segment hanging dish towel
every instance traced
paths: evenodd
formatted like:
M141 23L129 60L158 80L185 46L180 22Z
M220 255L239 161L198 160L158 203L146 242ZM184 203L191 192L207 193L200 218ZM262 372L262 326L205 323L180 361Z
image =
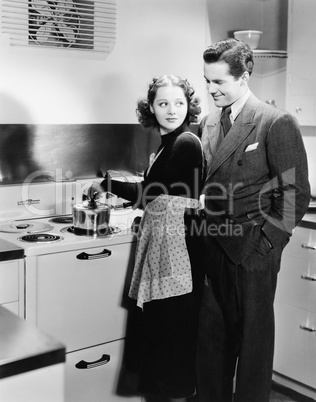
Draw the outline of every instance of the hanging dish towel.
M192 291L192 279L190 262L185 240L185 236L184 213L186 208L198 208L198 200L183 197L166 195L161 195L146 205L140 224L138 234L138 240L135 263L129 294L131 298L137 299L137 305L143 309L143 303L153 300L182 295Z

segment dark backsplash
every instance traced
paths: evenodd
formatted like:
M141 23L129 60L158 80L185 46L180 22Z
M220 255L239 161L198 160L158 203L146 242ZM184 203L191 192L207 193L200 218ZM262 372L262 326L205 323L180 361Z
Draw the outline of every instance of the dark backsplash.
M109 169L129 172L134 175L141 174L148 165L149 155L156 150L160 143L160 136L158 132L145 129L140 124L99 124L35 125L13 124L11 125L0 125L0 184L7 184L22 183L26 180L30 181L73 180L94 178Z

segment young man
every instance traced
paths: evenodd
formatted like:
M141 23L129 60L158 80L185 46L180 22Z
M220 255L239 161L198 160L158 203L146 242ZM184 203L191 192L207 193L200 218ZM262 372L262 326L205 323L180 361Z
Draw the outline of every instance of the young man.
M274 316L273 305L282 251L288 242L293 230L306 212L310 198L310 189L308 181L307 159L298 123L290 114L258 100L249 90L248 83L254 65L252 51L245 42L229 39L214 44L204 51L204 73L208 90L218 108L218 114L206 116L201 122L200 133L208 164L205 188L206 237L208 257L208 267L201 312L198 351L198 388L199 402L231 402L234 393L234 402L268 402L272 376L274 345ZM234 375L237 382L233 388Z

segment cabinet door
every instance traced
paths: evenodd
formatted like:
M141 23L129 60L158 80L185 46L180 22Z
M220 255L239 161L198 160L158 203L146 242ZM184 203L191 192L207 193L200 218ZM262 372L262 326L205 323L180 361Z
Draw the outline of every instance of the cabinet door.
M275 342L274 371L290 379L315 389L316 385L316 230L298 226L295 231L289 243L284 250L281 262L281 268L278 279L275 307L275 323L276 327Z
M316 386L316 313L311 313L301 309L282 303L276 302L275 307L276 330L274 364L274 371L313 388Z
M316 28L314 22L314 16L316 13L316 2L313 0L290 0L289 15L288 54L288 65L287 70L288 80L286 109L297 118L302 125L316 125L316 71L314 67L316 60L316 47L310 44L315 42L316 34Z
M307 96L308 95L304 95L296 96L298 95L288 96L286 110L298 119L299 123L306 126L311 126L316 124L315 115L316 117L316 96L311 95ZM315 81L316 83L316 78Z
M23 274L24 264L22 259L9 261L0 262L0 304L19 316L24 317L24 278L23 280L24 272Z
M127 315L127 310L124 301L127 296L129 280L133 267L134 243L128 243L106 247L107 253L104 258L97 258L98 254L103 251L104 247L90 248L86 250L65 252L39 256L36 260L36 274L33 279L34 283L30 287L35 294L31 298L36 300L33 307L29 307L27 302L27 316L35 316L35 324L43 331L53 336L66 345L67 352L80 349L125 337L125 326ZM84 252L93 259L80 259L76 258ZM32 292L27 286L26 292ZM29 308L36 309L30 312ZM26 283L30 284L31 279Z
M302 227L297 227L289 243L285 248L282 257L281 264L281 268L279 273L276 300L312 312L316 312L316 230Z
M135 395L136 384L132 377L129 381L121 381L121 377L125 375L122 369L122 360L124 344L124 340L119 340L94 347L66 354L66 383L65 402L117 402L121 401L140 402L140 396ZM88 368L77 368L76 365L81 362L82 367L86 367L85 363L89 362ZM95 363L103 357L105 361ZM126 383L130 384L130 389L126 389ZM120 383L124 384L124 388Z
M302 260L316 264L316 230L311 229L300 226L298 226L295 230L293 235L290 240L289 244L285 248L283 254L289 257L294 257Z
M19 281L19 272L18 261L15 260L13 261L0 262L0 304L8 303L17 301L19 296L18 297Z
M276 299L281 302L300 308L304 310L316 313L316 265L315 261L308 261L285 255L282 258L282 263L278 281L278 287Z

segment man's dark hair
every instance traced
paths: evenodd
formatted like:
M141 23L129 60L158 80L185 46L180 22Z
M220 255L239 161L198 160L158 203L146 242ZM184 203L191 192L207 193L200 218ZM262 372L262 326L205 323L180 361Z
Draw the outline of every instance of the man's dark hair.
M233 38L228 38L228 39L217 42L210 46L204 51L203 56L204 61L208 64L218 62L224 62L228 64L229 68L229 73L237 79L241 77L246 70L251 76L254 64L253 57L253 52L248 44L242 41L237 40Z

